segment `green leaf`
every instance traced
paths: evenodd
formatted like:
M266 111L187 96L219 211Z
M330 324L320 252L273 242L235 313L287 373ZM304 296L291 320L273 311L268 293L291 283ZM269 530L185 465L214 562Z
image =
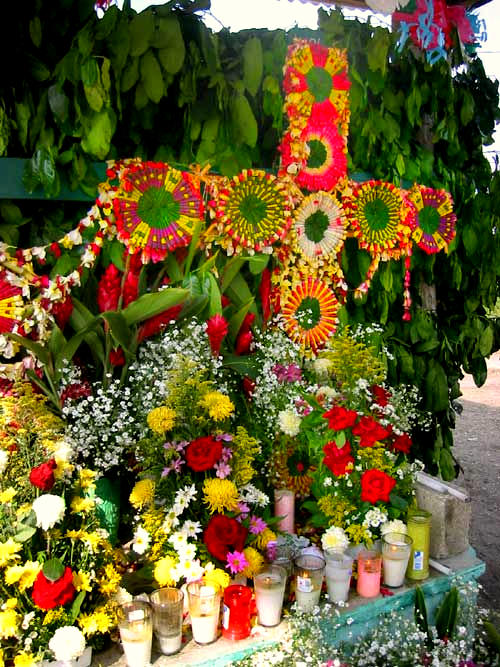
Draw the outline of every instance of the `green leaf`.
M16 116L16 120L18 132L19 140L24 149L26 148L28 133L28 125L31 115L29 105L23 102L15 103Z
M147 294L140 297L126 307L122 312L122 314L128 326L132 325L150 318L176 305L183 303L188 297L189 293L187 289L173 288L168 288L159 292Z
M488 323L485 328L482 332L479 339L479 351L483 357L487 357L491 353L494 341L494 334L493 327Z
M408 507L408 503L407 501L396 494L392 493L391 492L389 497L391 505L403 511L406 511Z
M256 120L248 100L245 95L240 94L236 94L232 99L230 107L230 111L235 135L239 140L251 147L256 146L258 135L258 129Z
M244 257L235 256L230 259L225 265L222 271L221 285L221 289L222 293L224 293L240 270L246 261Z
M208 278L210 286L209 301L209 316L222 313L221 298L221 294L216 280L213 274L210 272L205 274Z
M40 344L35 342L30 339L8 332L7 331L4 335L16 342L22 347L23 347L32 353L43 365L48 366L50 358L47 348Z
M256 95L259 89L263 73L263 54L261 40L257 37L250 37L245 43L242 54L243 64L243 83L252 96Z
M164 84L160 66L152 50L150 49L141 57L140 65L141 81L148 96L151 101L156 104L160 101L164 93Z
M121 80L121 92L128 92L137 82L139 78L139 58L135 57L129 60L123 72Z
M42 25L39 16L35 16L29 23L29 29L30 37L34 45L38 48L41 46L42 36Z
M456 477L455 462L451 453L449 449L446 448L442 448L439 453L439 471L443 480L448 481L453 481Z
M164 70L168 73L174 75L178 73L184 64L185 54L185 45L178 19L174 16L160 18L160 25L157 34L156 42L153 40L153 46L159 48L158 54L158 58Z
M475 104L474 99L472 95L468 90L463 90L463 99L462 104L460 110L460 119L463 126L468 125L474 117L475 108Z
M224 356L223 365L235 371L242 376L246 376L254 380L257 376L257 366L255 360L250 356L243 356L228 354Z
M172 282L179 282L183 279L183 274L174 253L168 253L165 259L165 263L167 271L168 276Z
M427 641L430 642L431 640L431 636L429 630L427 615L427 611L424 594L420 586L416 586L415 591L415 599L414 614L415 622L417 626L421 631L427 635Z
M248 261L249 267L250 272L254 275L259 275L267 267L269 260L270 255L264 254L256 254L258 255L251 256Z
M121 346L125 352L129 352L132 344L133 343L134 333L130 328L123 314L119 312L108 311L101 313L100 317L108 323L110 330L110 332L116 344Z
M230 319L228 325L228 330L230 338L234 341L250 308L254 302L254 299L251 299L238 310Z
M139 14L135 15L130 22L129 26L130 42L130 56L142 56L148 49L154 34L155 29L154 16L151 10L145 10Z
M231 284L226 288L225 292L237 307L239 307L253 299L252 293L244 277L238 272L233 278ZM252 312L255 310L251 308Z
M477 235L473 227L469 225L463 231L462 237L464 245L468 255L470 256L474 255L478 245L478 240Z
M54 582L60 579L63 575L65 570L65 566L59 558L51 558L44 563L42 569L43 574L49 581Z
M372 39L370 39L366 45L366 50L368 66L372 71L380 70L384 76L388 61L388 53L390 42L390 36L388 30L380 27L375 27Z
M48 100L50 108L54 116L59 123L62 123L66 121L68 117L69 107L69 98L62 92L57 84L51 85L48 90Z
M104 109L98 113L94 113L91 119L89 128L82 138L81 145L83 150L87 153L101 160L105 159L109 152L111 141L115 128L115 120L112 110Z
M195 224L196 225L194 229L188 250L188 254L184 266L184 274L187 275L190 271L193 259L197 250L198 244L199 239L205 223L201 220Z
M17 531L14 535L14 540L17 542L22 543L27 541L31 539L36 532L36 527L31 526L20 523L17 527Z
M447 376L441 364L435 360L430 360L429 369L425 379L425 386L426 408L432 412L439 412L447 409L449 405Z
M78 616L83 602L86 596L86 591L80 591L73 601L70 610L70 624L73 624Z
M459 597L457 588L453 587L446 595L436 613L436 622L435 622L437 633L439 639L452 638L455 630L458 610L458 603Z

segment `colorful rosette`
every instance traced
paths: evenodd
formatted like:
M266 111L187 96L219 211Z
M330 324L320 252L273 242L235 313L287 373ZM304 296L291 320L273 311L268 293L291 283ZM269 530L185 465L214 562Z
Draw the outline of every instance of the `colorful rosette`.
M451 195L443 190L438 190L422 186L416 184L408 193L408 198L416 208L416 216L410 219L410 223L412 231L412 238L422 250L429 254L437 253L441 250L448 251L449 245L456 235L456 216L453 210L453 201Z
M311 463L308 452L295 449L293 445L288 447L284 450L278 447L273 454L273 472L276 482L282 487L293 491L298 496L304 497L309 495L311 486L313 482L312 476L316 469Z
M233 178L228 185L220 188L217 201L210 203L215 209L216 218L223 226L222 231L233 239L233 251L245 248L252 249L258 252L270 247L285 236L291 224L291 213L289 200L285 186L273 175L260 170L246 170Z
M22 323L24 308L24 304L22 296L22 290L8 282L6 271L0 271L0 334L13 331L16 326Z
M292 340L300 344L303 348L315 351L322 346L335 331L337 322L337 315L339 304L335 294L325 282L310 277L282 296L281 301L281 311L287 333Z
M282 156L282 168L288 172L297 172L296 179L298 185L310 191L324 190L329 191L339 186L347 176L347 149L346 140L340 134L334 125L310 119L307 125L301 133L298 140L293 140L291 132L284 136L280 149Z
M195 224L203 217L204 209L200 191L187 173L179 171L163 163L144 162L132 165L122 172L117 190L113 200L118 230L118 237L134 252L141 250L144 264L151 259L154 262L163 260L168 252L189 244Z
M343 129L343 133L347 134L349 114L348 91L350 87L350 82L347 76L347 59L345 50L324 47L319 44L305 40L297 40L289 48L285 65L284 86L286 97L285 104L287 113L290 118L307 117L314 115L318 119L325 121L337 121Z
M297 245L303 255L310 259L335 257L342 247L347 231L347 223L343 209L341 205L334 196L325 192L318 192L305 198L296 212L293 226L297 239Z
M414 208L405 199L398 188L390 183L374 180L359 184L355 184L351 195L347 197L344 203L354 236L358 239L359 246L372 254L384 260L397 259L408 252L410 229L414 215Z

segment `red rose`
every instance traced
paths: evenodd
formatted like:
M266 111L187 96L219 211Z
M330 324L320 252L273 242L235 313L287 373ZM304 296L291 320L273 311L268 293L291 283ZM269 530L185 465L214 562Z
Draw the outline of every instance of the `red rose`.
M48 610L67 603L73 600L76 592L72 582L73 574L69 567L65 567L63 575L57 581L51 581L46 578L42 571L39 572L33 586L32 597L34 604L41 609Z
M331 409L323 414L323 418L328 419L329 421L329 428L333 430L337 431L352 427L355 423L357 418L357 414L354 410L349 410L341 406L335 406Z
M369 502L373 504L380 500L384 502L389 502L389 495L396 484L396 480L391 477L384 472L377 469L372 469L364 472L361 476L361 485L362 489L361 496L361 500L365 502Z
M54 459L52 459L47 462L43 463L32 469L29 475L29 480L32 485L46 492L51 490L55 483L54 472L53 472L57 465Z
M194 440L187 446L185 454L187 465L193 470L198 472L207 470L213 467L219 460L222 454L222 443L216 440L210 435L205 437L200 437Z
M382 440L390 435L390 431L386 429L380 424L372 418L364 415L352 430L352 433L360 437L360 441L359 445L362 447L371 447L377 441Z
M391 395L389 391L382 387L378 385L371 386L371 392L375 402L380 406L383 407L387 406Z
M330 441L325 445L323 449L325 456L323 462L336 477L351 472L352 468L347 469L348 464L354 464L354 458L350 455L351 451L350 443L348 441L342 448L338 448L335 441Z
M405 433L397 437L392 444L392 449L400 451L406 454L408 454L412 445L412 441L410 437Z
M215 515L210 520L204 532L204 542L210 554L221 561L225 561L228 551L243 551L248 531L246 528L235 519L222 515Z

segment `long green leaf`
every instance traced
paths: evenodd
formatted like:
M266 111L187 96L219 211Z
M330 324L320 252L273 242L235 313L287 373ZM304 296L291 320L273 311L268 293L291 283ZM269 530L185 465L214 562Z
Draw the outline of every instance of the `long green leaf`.
M221 296L218 284L212 272L207 274L209 281L210 285L209 308L209 315L210 317L216 314L222 314Z
M253 299L253 296L249 287L246 281L242 275L238 272L234 277L230 285L225 291L233 303L239 308L249 301ZM257 310L254 303L249 309L253 312Z
M5 335L11 339L16 342L21 346L33 353L33 354L42 364L47 365L49 364L50 356L48 349L40 344L19 335L7 332Z
M107 311L101 314L101 316L109 325L111 334L116 343L122 347L125 352L129 352L135 338L135 334L128 325L124 315L120 312Z
M228 325L228 329L231 340L235 340L243 322L250 308L254 302L254 299L251 299L238 310L230 319Z
M225 266L222 273L221 288L222 293L224 293L240 270L247 259L236 256L231 259Z
M79 334L84 330L86 331L84 338L92 354L93 358L101 363L104 363L105 355L103 341L104 333L100 319L92 313L77 299L73 298L73 311L69 321L74 330ZM67 344L70 345L72 339L70 339ZM72 358L72 355L65 358ZM68 350L65 355L69 355Z
M418 585L415 589L415 597L414 614L415 622L418 628L427 635L428 639L428 643L430 641L429 626L428 627L427 611L424 594L421 588Z
M243 376L247 376L254 380L257 375L257 367L255 361L251 357L228 354L224 356L223 365L234 370Z
M188 290L179 288L168 288L159 292L147 294L140 297L125 308L122 312L124 318L127 325L130 326L150 318L176 305L183 303L187 298L189 294Z
M80 612L81 606L84 600L86 595L86 591L80 591L74 600L71 606L70 613L70 623L74 623Z
M451 638L454 632L455 628L458 610L458 589L454 586L445 596L436 614L436 628L439 639Z
M168 253L165 260L166 267L168 276L172 282L180 282L183 278L183 274L175 256L173 253Z
M194 229L188 252L184 266L184 275L187 275L190 271L193 259L195 254L197 250L198 243L202 230L204 226L204 221L200 220L196 225Z

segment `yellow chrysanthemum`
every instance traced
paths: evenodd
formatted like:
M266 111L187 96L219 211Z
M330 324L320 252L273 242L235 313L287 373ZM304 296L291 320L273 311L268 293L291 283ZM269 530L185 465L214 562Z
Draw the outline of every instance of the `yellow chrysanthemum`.
M90 574L84 571L80 570L77 572L73 572L73 578L72 576L73 585L78 592L82 591L91 592L92 589L91 578Z
M107 609L102 607L97 609L92 613L78 615L77 622L83 633L86 637L91 636L99 632L104 634L110 630L114 622Z
M14 667L37 667L37 659L30 653L26 652L22 652L17 654L14 658Z
M265 549L269 542L277 540L276 534L269 528L265 528L261 533L257 535L255 543L259 549Z
M103 577L99 581L99 589L104 595L109 596L115 593L121 581L121 576L115 568L113 564L109 563L104 567L104 573Z
M215 568L214 567L205 570L203 577L204 582L207 586L214 585L220 586L224 590L230 583L231 579L229 574L220 568Z
M97 475L95 471L88 469L82 469L79 474L79 484L82 489L89 489L95 486L94 482Z
M229 398L229 397L217 391L213 391L206 393L200 401L199 404L208 411L210 417L215 421L222 421L228 418L234 411L234 404Z
M17 608L18 602L17 598L13 597L10 598L8 598L4 604L4 608L7 609L13 609Z
M78 496L74 496L72 499L70 507L71 507L71 513L74 514L86 513L92 511L95 506L95 501L90 498L86 498Z
M27 588L31 588L42 566L38 561L27 561L22 565L14 565L6 568L4 575L6 584L9 585L17 584L20 592L24 592Z
M1 492L0 493L0 503L3 504L11 502L17 493L17 491L12 487L8 487L8 488Z
M372 542L371 536L367 528L362 525L358 524L352 524L346 528L346 533L348 534L350 542L356 545L359 544L364 543L368 546L371 546Z
M154 568L154 577L155 579L161 587L166 586L171 586L176 582L172 575L172 571L177 564L177 560L171 556L165 556L157 561Z
M93 551L100 547L105 540L103 540L102 536L95 532L85 532L82 536L82 541Z
M81 540L86 535L86 531L79 529L81 530L70 530L66 532L65 537L74 540Z
M0 612L0 639L7 639L11 637L15 637L18 631L18 628L21 617L14 609L7 609Z
M13 538L8 538L7 542L0 542L0 567L3 567L12 561L19 560L18 552L22 549L22 545L14 541Z
M264 564L264 559L261 553L252 547L246 547L243 552L248 563L248 564L242 572L243 575L249 578L253 578L258 572L260 572Z
M155 485L154 481L150 479L143 479L136 483L129 497L129 500L133 507L137 509L141 509L146 505L152 505L153 501L154 501Z
M210 513L219 512L224 512L224 510L235 511L238 505L239 494L236 485L231 481L227 479L212 478L205 480L203 485L204 501L209 507Z
M147 417L148 426L156 433L163 436L165 433L173 428L175 422L176 412L170 408L162 406L152 410Z

